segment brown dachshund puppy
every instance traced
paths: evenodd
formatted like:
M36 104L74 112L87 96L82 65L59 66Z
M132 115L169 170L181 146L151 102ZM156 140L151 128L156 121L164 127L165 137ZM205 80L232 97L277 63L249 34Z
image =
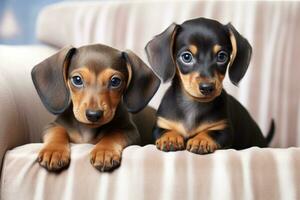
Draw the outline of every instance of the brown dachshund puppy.
M161 78L165 82L171 80L171 85L164 96L157 112L158 117L154 131L157 148L164 151L172 151L186 149L194 153L202 154L214 152L216 149L227 148L243 149L253 146L266 147L271 140L274 132L274 123L272 122L268 136L265 138L257 125L247 111L235 98L228 94L223 88L222 83L227 69L229 69L229 77L232 83L237 85L246 72L250 61L252 49L247 40L242 36L238 32L231 24L224 25L214 20L201 18L185 21L182 25L172 24L163 32L150 41L146 47L147 56L153 69Z
M140 143L140 137L136 127L131 120L128 111L134 113L139 111L146 106L159 87L160 81L146 64L136 55L130 51L123 52L100 44L84 46L79 48L69 47L63 49L54 55L48 58L33 68L32 73L32 77L34 84L41 99L46 108L53 114L58 114L57 118L54 122L47 125L44 131L44 145L38 156L38 163L50 171L57 171L67 167L70 161L70 142L75 143L89 143L96 144L90 154L90 160L92 165L100 171L109 171L120 165L122 150L129 145Z

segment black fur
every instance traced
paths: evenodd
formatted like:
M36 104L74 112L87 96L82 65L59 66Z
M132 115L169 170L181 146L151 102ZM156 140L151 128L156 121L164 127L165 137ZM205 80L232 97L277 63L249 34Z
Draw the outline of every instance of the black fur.
M219 94L206 99L189 95L185 90L184 84L181 80L180 75L187 75L191 73L198 73L203 80L215 80L216 74L224 76L229 65L229 77L234 86L238 84L245 74L250 61L252 49L249 43L245 38L241 36L231 24L223 25L214 20L200 18L187 21L180 25L174 24L170 25L166 30L157 36L147 44L146 51L149 62L156 73L160 76L163 81L172 80L171 85L164 96L157 112L157 116L183 124L185 130L189 131L203 123L212 122L217 122L221 120L227 120L227 125L224 130L210 131L208 135L218 144L220 148L225 148L244 149L252 146L267 147L273 136L274 130L274 121L266 139L258 126L245 108L233 97L222 88ZM212 50L216 44L220 45L222 50L231 55L234 48L230 36L234 36L236 44L237 53L234 60L229 59L224 63L217 62L216 57ZM195 45L198 49L197 54L193 58L195 60L193 64L188 65L180 60L181 53L187 51L190 45ZM158 140L167 130L157 126L153 129L155 140ZM189 138L185 138L186 141L195 136Z

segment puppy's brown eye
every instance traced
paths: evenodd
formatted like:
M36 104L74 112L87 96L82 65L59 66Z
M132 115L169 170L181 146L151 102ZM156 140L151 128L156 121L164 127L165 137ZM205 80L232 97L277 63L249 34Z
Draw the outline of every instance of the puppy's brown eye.
M117 88L121 85L122 81L119 77L113 76L110 81L110 87L115 88Z
M77 75L75 77L74 75L71 79L72 84L76 87L79 88L83 87L83 81L81 77Z
M193 57L191 53L187 51L186 51L182 53L180 57L181 57L181 59L184 63L189 64L193 61Z
M229 57L227 53L228 52L223 51L219 51L221 52L218 52L217 57L217 61L219 64L223 64L227 62Z

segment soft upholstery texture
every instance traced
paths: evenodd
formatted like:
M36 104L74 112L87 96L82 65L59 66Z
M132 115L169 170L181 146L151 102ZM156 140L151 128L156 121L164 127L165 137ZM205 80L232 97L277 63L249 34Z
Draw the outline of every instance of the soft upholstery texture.
M31 78L31 70L33 66L56 51L54 49L46 46L10 46L0 45L0 67L1 71L0 76L0 114L1 112L0 121L0 166L1 168L2 159L6 150L7 150L20 145L31 142L41 142L41 128L48 122L53 119L43 106L34 88Z
M173 22L181 23L189 18L204 17L213 18L225 24L231 22L241 34L249 40L253 47L253 55L251 64L245 77L241 82L239 88L234 87L228 80L228 76L225 80L225 88L236 97L247 107L266 135L269 128L271 117L276 120L276 134L271 146L277 147L300 146L300 90L298 80L300 70L298 58L300 54L300 2L292 2L284 1L280 2L238 1L212 1L175 0L152 1L148 0L131 2L123 1L91 2L65 2L48 7L39 15L37 34L38 38L43 42L60 47L71 44L76 46L89 43L104 43L121 49L130 48L145 59L144 46L155 35L161 32ZM150 104L156 108L167 86L163 85Z
M59 174L50 174L35 162L36 156L42 144L28 144L7 152L3 169L4 173L2 179L2 198L6 200L20 199L25 200L46 200L50 199L61 200L79 200L86 199L90 200L103 199L127 200L138 199L160 200L183 199L238 199L272 200L281 199L287 200L300 198L300 161L299 157L300 149L296 148L282 149L265 149L253 148L241 151L227 150L220 150L213 154L200 156L185 151L173 153L163 153L157 150L152 144L144 147L134 146L125 149L121 167L111 173L100 173L89 164L88 154L94 145L85 144L72 146L71 155L71 164L68 169Z

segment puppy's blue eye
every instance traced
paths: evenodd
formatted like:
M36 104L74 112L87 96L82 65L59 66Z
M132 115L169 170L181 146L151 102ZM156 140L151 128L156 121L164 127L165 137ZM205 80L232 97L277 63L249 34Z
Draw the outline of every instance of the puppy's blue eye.
M192 62L193 58L192 54L189 52L183 52L181 55L181 59L183 62L188 64Z
M81 77L79 76L73 76L71 79L72 84L76 87L82 87L83 85L83 81Z
M227 62L229 57L227 53L228 52L223 51L219 51L221 52L218 52L217 57L217 62L221 64L223 64Z
M119 77L113 76L110 81L110 86L113 88L118 88L121 84L122 81Z

